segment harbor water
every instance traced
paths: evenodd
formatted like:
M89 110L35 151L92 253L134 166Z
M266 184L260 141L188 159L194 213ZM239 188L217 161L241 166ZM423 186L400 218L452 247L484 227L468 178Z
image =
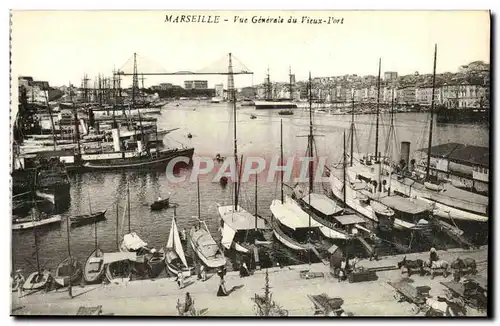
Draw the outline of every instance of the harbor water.
M106 209L106 220L97 224L98 242L104 252L117 251L117 218L119 242L128 229L127 202L127 183L130 190L130 228L152 247L160 248L166 245L174 210L150 211L150 204L160 196L167 197L178 206L176 210L178 228L188 230L196 220L198 212L196 182L170 183L165 173L155 172L118 172L89 173L70 175L71 187L71 200L61 214L63 219L60 225L38 230L40 266L53 270L68 254L65 217ZM196 156L215 157L218 152L222 156L231 156L233 152L233 109L226 103L214 104L203 101L181 101L178 107L174 101L163 107L162 114L158 116L158 127L164 129L181 128L165 136L165 146L177 146L181 143L194 147ZM283 121L283 148L285 157L304 156L307 146L307 136L309 129L309 112L297 108L294 115L280 116L277 110L256 110L252 107L238 107L237 114L238 155L261 157L269 163L269 158L279 155L280 139L280 120ZM351 123L351 115L334 115L316 111L313 118L317 155L328 157L328 163L338 163L343 152L343 133L348 133ZM211 177L200 177L201 214L216 240L220 239L217 204L232 204L232 185L223 187L217 182L212 182ZM411 152L427 146L429 113L399 113L394 116L397 142L411 141ZM471 145L489 147L489 131L486 126L478 124L434 124L433 145L469 139ZM12 265L14 270L21 267L26 273L35 269L35 240L32 230L12 232ZM375 115L355 115L356 132L354 151L373 153L375 145ZM94 225L71 228L70 237L71 254L83 263L94 248ZM279 198L280 188L276 181L267 182L267 174L258 179L257 203L259 215L270 216L269 207L273 199ZM253 214L255 190L254 180L250 179L250 183L241 185L240 205ZM389 125L389 113L381 117L379 144L380 152L384 151ZM185 169L177 173L188 175L190 170ZM318 184L315 191L323 191L323 186ZM250 119L251 114L256 115L257 119Z

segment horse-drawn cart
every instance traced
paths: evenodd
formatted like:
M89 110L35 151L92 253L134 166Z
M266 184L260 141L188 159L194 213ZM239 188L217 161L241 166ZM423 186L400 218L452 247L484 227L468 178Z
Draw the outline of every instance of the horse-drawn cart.
M460 304L468 306L478 310L486 310L487 306L487 283L479 277L470 277L462 283L456 282L441 282L442 285L446 287L448 291L447 294L448 298L452 298L455 300L460 302Z
M335 297L331 299L327 294L323 293L318 295L306 295L311 300L314 305L314 315L331 316L349 316L353 314L346 313L342 308L344 301L342 298Z
M426 301L429 296L430 288L429 286L423 286L415 287L406 281L402 281L398 282L386 282L390 285L396 290L394 297L399 303L404 301L409 302L412 306L411 310L415 315L426 308Z

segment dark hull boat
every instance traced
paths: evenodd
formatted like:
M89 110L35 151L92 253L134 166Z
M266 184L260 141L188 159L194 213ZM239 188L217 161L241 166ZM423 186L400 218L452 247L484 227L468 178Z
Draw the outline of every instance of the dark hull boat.
M129 281L131 277L133 265L135 260L135 253L125 252L127 253L120 252L115 253L108 253L104 254L104 263L106 266L106 277L109 282L117 284Z
M161 210L169 207L169 198L161 200L159 200L156 201L150 206L151 210L155 211L157 210Z
M94 250L87 259L84 267L83 276L86 283L99 283L102 279L104 275L105 270L104 259L104 254L102 250L98 248L98 249Z
M71 225L73 227L81 226L90 224L107 219L105 217L106 210L103 211L97 212L92 214L80 215L78 216L70 217Z
M148 270L150 278L155 278L159 276L164 269L165 267L165 252L162 251L164 250L160 250L156 252L146 256Z
M64 287L68 286L71 281L71 284L76 284L80 282L82 277L82 269L81 265L75 258L71 257L67 257L57 266L55 275L54 280L59 286Z
M165 169L170 161L171 160L177 157L186 157L191 161L194 152L194 148L189 148L185 149L178 149L162 151L153 156L154 155L147 155L139 157L136 156L128 158L123 158L85 162L83 165L84 169L88 171L101 171L122 169L129 170L145 170L149 169L156 170L156 169L161 170Z

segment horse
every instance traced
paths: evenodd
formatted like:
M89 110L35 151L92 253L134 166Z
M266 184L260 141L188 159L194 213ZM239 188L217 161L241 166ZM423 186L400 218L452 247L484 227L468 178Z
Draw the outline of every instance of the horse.
M469 272L474 275L477 274L477 265L475 260L471 258L467 258L461 259L459 256L456 260L451 263L451 268L458 271L460 276L463 276L465 273L464 269L465 270L471 271Z
M405 267L409 276L411 276L412 272L412 270L418 270L420 275L424 275L424 261L420 259L414 260L407 260L405 255L403 259L401 262L398 262L398 268L401 269L403 268L401 267ZM405 271L401 270L401 274Z
M426 261L425 266L428 270L427 269L427 274L430 274L432 279L434 278L437 271L440 270L445 278L450 274L449 269L450 265L447 261L443 260L437 260L439 261L427 262Z

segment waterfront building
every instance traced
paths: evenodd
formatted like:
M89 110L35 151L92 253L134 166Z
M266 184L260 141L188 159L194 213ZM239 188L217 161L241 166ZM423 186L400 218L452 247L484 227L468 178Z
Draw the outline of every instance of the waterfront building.
M398 73L396 72L386 71L388 72L384 72L384 74L383 79L387 81L396 81L398 77Z
M208 81L204 80L193 80L189 81L184 81L184 88L187 89L207 89L208 87Z

